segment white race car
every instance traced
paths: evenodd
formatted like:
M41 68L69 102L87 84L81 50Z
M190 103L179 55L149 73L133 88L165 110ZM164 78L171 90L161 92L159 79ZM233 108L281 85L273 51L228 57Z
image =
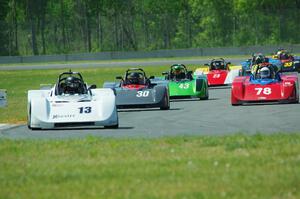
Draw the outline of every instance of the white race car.
M52 129L57 128L78 127L95 126L93 127L103 126L106 128L118 128L118 119L115 96L113 89L96 89L96 85L91 85L90 87L84 82L80 73L71 71L60 74L57 82L53 87L43 88L40 90L28 90L28 128L33 129Z

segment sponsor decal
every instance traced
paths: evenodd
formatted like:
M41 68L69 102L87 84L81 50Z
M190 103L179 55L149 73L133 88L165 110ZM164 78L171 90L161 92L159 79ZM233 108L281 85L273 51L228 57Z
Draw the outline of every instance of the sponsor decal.
M284 86L291 86L294 85L290 82L286 82L285 81Z
M75 118L75 114L71 114L61 115L56 114L52 116L52 119L56 119L67 118Z
M265 97L258 97L259 100L265 100L267 98Z
M63 106L63 104L52 104L53 107L59 107Z

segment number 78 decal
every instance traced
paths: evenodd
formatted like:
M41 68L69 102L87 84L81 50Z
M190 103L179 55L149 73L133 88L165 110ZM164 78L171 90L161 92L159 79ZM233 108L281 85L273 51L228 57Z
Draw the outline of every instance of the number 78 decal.
M260 95L262 93L266 95L270 95L272 92L271 88L267 87L263 88L255 88L256 92L257 91L256 95Z

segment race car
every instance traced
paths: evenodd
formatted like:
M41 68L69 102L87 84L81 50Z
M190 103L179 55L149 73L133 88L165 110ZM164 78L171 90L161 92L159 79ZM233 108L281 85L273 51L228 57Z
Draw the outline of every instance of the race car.
M154 81L154 77L147 78L146 74L144 70L140 68L131 68L125 71L124 79L122 76L118 76L115 78L121 81L117 82L105 82L103 86L105 88L111 88L115 91L116 95L116 103L118 109L127 108L154 108L158 107L162 110L166 110L170 108L169 93L167 81Z
M4 107L7 105L7 101L6 94L7 96L6 91L5 89L0 89L0 107Z
M287 51L283 49L279 49L277 53L272 56L273 59L278 60L281 64L281 72L300 72L300 57L298 57L294 56Z
M279 72L275 73L273 69L271 64L267 65L263 64L262 67L258 67L254 74L252 74L249 76L241 76L235 78L232 84L231 95L231 103L233 106L240 105L244 103L251 103L272 102L297 103L299 102L298 83L298 76L294 74L288 75Z
M113 89L97 89L95 85L88 86L84 81L80 73L70 71L68 72L64 72L60 74L56 83L53 87L44 87L40 90L28 90L28 128L33 129L49 129L73 127L96 127L103 126L106 128L118 128L118 117L115 99L115 95Z
M205 64L206 67L204 67L196 69L195 74L200 74L198 75L204 74L207 76L208 82L208 86L219 86L231 84L234 78L239 75L239 67L238 66L230 67L231 62L225 62L224 58L221 58L217 59L213 59L210 64Z
M251 70L253 65L256 65L262 63L269 63L275 66L280 70L282 65L280 61L276 59L265 57L263 54L259 53L254 53L252 56L252 58L248 59L245 61L241 63L241 67L242 66L239 72L239 76L247 76L251 75Z
M202 100L207 100L209 97L207 79L205 75L193 75L193 71L188 71L185 65L181 64L175 64L170 67L170 70L167 72L163 72L164 77L161 77L164 79L168 81L168 83L170 91L170 98L198 98Z

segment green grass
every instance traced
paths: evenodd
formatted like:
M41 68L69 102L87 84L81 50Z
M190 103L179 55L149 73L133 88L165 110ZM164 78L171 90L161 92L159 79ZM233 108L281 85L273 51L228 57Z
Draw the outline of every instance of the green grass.
M272 135L257 135L252 136L236 135L232 136L196 137L175 137L155 139L108 139L89 137L84 139L68 140L53 140L49 141L35 140L0 140L0 198L10 199L21 198L113 198L201 198L255 199L282 198L293 199L300 198L300 134L286 135L282 134Z
M53 70L35 70L13 71L0 71L0 89L7 89L8 101L8 106L4 108L0 108L0 123L22 123L26 122L27 118L27 91L34 89L39 89L41 84L50 84L54 85L60 73L68 70L57 69ZM74 71L81 72L85 81L89 84L96 84L100 89L102 86L104 81L115 81L115 76L123 75L127 68L123 67L117 67L119 68L112 67L114 68L106 68L84 69L74 69ZM161 72L169 70L169 66L151 66L145 68L147 76L155 75L156 76L161 75ZM197 66L192 66L188 69L193 69L197 68Z

